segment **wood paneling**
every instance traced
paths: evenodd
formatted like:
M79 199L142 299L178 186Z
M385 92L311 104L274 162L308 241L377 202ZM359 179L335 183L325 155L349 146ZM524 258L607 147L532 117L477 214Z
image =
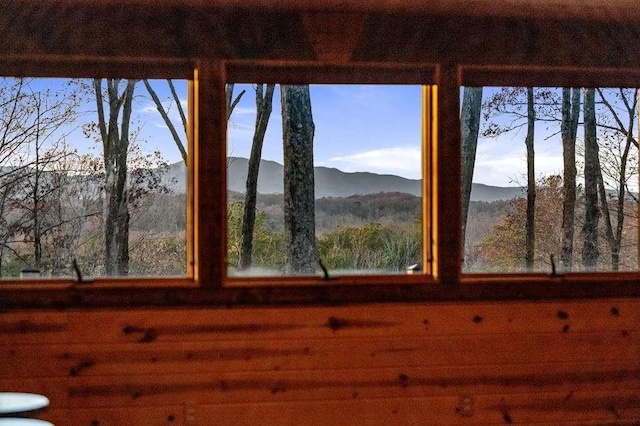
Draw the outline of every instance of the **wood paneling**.
M382 62L413 63L456 62L464 64L614 67L636 67L640 65L640 21L620 6L588 18L567 14L548 14L542 18L535 13L504 16L494 14L442 13L404 9L384 13L374 7L349 14L318 10L237 7L233 8L197 3L176 2L164 6L147 2L132 3L124 7L112 7L105 2L29 2L9 1L0 6L0 55L23 55L29 57L64 55L87 57L169 58L178 59L317 60L343 63L356 62Z
M472 399L471 415L463 415L464 397L455 396L431 398L425 397L378 399L347 401L337 400L305 402L209 405L200 408L200 415L206 419L216 419L223 424L244 425L262 424L349 425L357 424L378 425L407 425L518 424L533 424L539 422L550 424L562 424L571 421L623 424L626 417L638 416L640 399L635 393L573 394L568 400L566 393L556 393L532 395L513 395L506 398L498 395L481 396Z
M362 424L636 424L640 423L640 301L636 299L593 299L612 294L638 297L640 289L634 276L589 282L576 288L569 277L526 276L521 282L495 280L469 285L458 277L457 219L451 214L439 221L439 233L449 251L441 252L443 285L402 285L408 277L395 277L371 287L338 285L319 288L219 289L215 291L175 287L135 289L135 283L123 280L120 288L34 288L30 290L1 289L2 308L15 311L0 313L0 390L36 392L49 396L52 407L37 414L56 423L77 425ZM518 67L563 68L570 83L580 67L604 68L604 78L615 83L618 69L622 80L633 84L640 61L640 26L637 8L625 15L623 4L572 2L569 7L548 1L542 6L484 2L476 11L457 0L447 13L444 1L422 2L347 3L334 1L324 11L352 10L352 15L321 13L319 0L307 0L296 6L289 0L247 8L237 0L180 2L139 0L119 8L106 1L9 1L0 6L0 72L18 75L103 75L126 67L130 77L183 75L194 65L200 71L201 108L212 111L195 127L202 144L224 140L223 62L230 59L240 79L249 78L246 63L290 64L289 72L305 77L295 63L329 67L323 73L340 81L335 66L357 69L363 80L374 79L367 66L402 67L402 79L431 80L435 64L441 64L440 152L455 160L459 143L458 66L475 65L469 81L482 81L496 69L505 81L518 75ZM218 206L224 203L224 148L221 144L196 154L196 188L202 208L216 213L194 221L196 238L223 249L225 218ZM198 284L222 285L224 250L213 253L200 246L194 251L200 266ZM464 303L461 299L565 298L590 297L589 301L492 302ZM458 212L457 181L441 185L441 203ZM242 307L238 305L304 303L308 306ZM391 301L420 302L431 298L456 302L395 304ZM26 305L67 310L18 310ZM355 302L359 305L327 306L331 302ZM335 31L347 21L355 26ZM559 10L571 12L561 20ZM178 308L184 304L207 307Z
M495 365L538 363L632 360L640 357L640 332L628 332L536 334L511 336L507 339L499 335L492 335L418 338L351 338L280 340L206 342L108 345L49 345L43 348L20 346L0 350L3 361L0 371L1 376L14 378L34 376L43 377L134 374L160 374L180 372L193 372L294 370L362 368L473 365L479 362Z
M497 424L520 423L630 424L640 421L640 302L624 298L578 302L385 304L327 307L218 308L69 310L64 312L26 311L0 314L0 382L6 390L44 393L51 398L51 407L37 415L60 424L89 425L161 425L256 424L319 424Z

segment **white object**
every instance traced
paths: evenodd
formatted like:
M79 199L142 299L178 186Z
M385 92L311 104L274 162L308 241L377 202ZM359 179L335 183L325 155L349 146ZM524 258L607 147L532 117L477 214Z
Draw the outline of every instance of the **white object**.
M51 423L46 421L34 419L24 418L0 418L0 426L55 426Z
M40 409L48 406L50 402L48 398L42 395L27 393L4 392L0 392L0 414L21 413ZM0 425L13 424L13 423L0 422ZM0 419L1 421L5 419Z

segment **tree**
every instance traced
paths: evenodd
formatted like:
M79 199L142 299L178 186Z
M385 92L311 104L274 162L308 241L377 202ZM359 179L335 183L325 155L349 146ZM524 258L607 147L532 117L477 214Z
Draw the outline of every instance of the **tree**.
M93 240L100 237L97 228L91 225L100 214L101 209L97 189L102 179L95 166L97 159L87 154L80 156L75 151L71 151L52 165L47 178L53 182L52 186L56 190L46 199L47 209L42 211L46 214L46 222L49 226L42 229L42 234L47 237L44 249L46 253L45 260L45 270L49 272L51 276L73 275L73 260L77 261L82 267L85 273L94 274L95 268L90 266L97 264L102 251L98 245L97 250L87 250Z
M129 222L130 218L128 208L128 169L127 165L129 142L130 123L132 111L132 104L136 82L132 80L106 79L106 103L103 94L102 79L94 79L93 83L97 108L98 126L103 148L104 170L105 174L104 191L105 195L103 209L105 248L105 274L111 276L123 276L128 274L129 268ZM108 116L105 112L105 103L108 109Z
M256 94L256 121L250 157L248 161L248 167L243 217L242 242L239 268L245 269L251 266L251 261L256 208L257 190L258 177L264 139L268 123L272 110L272 102L275 85L272 84L266 85L266 91L263 95L263 85L259 84L255 86Z
M494 227L492 233L478 242L474 250L478 258L478 270L485 272L506 272L540 270L551 271L549 254L556 253L561 245L562 238L561 225L561 204L556 201L562 196L562 177L558 175L551 175L538 180L536 188L536 203L535 226L538 232L535 242L535 256L532 269L525 264L526 240L527 203L525 198L517 197L511 200L511 208L499 221Z
M479 134L480 118L482 106L482 87L465 87L463 91L463 99L460 119L461 123L462 151L462 233L463 248L465 243L466 230L473 175L476 157L477 142Z
M585 142L584 189L585 217L583 227L583 233L584 239L583 244L582 257L583 267L588 270L596 269L599 254L598 249L598 223L599 219L598 202L598 144L596 130L595 95L595 90L591 88L587 88L584 92L584 120Z
M181 122L185 137L187 134L187 117L182 106L182 102L171 79L167 79L168 86L171 94L171 102L167 105L164 104L151 84L146 78L143 82L157 109L170 132L175 143L181 154L183 161L187 163L187 152L185 140L181 137L169 115L169 110L174 103L180 117ZM234 84L226 84L227 111L227 119L229 119L235 108L244 94L244 89L233 99Z
M313 140L315 129L312 115L309 86L297 86L281 85L281 96L284 163L284 198L285 236L287 255L286 273L294 274L315 273L317 260L315 242L315 211L313 149Z
M67 127L75 120L75 110L79 103L75 91L69 92L63 88L53 90L32 80L18 79L3 79L0 91L0 113L2 124L0 146L0 156L3 168L0 172L0 196L3 220L1 233L0 263L6 249L12 251L23 263L41 270L45 268L45 248L46 240L51 232L62 224L53 214L55 194L63 190L53 168L72 153L64 141L68 131ZM30 250L18 250L16 244L29 245Z
M633 135L635 122L637 117L636 113L638 97L638 89L627 90L620 89L614 94L623 105L621 108L614 106L602 89L597 89L601 102L609 113L613 123L602 118L598 126L604 129L604 153L596 157L598 174L598 190L604 222L606 239L609 245L611 262L611 270L615 271L619 270L624 226L626 198L627 194L631 194L628 188L629 170L635 168L629 167L631 146L638 148L638 143ZM616 215L615 234L604 181L603 173L615 182L616 195L614 208ZM620 111L624 111L627 115L622 117ZM624 117L627 121L623 122Z
M175 143L181 154L182 158L186 165L187 159L187 150L185 146L185 142L179 134L168 114L169 106L165 107L150 83L146 78L143 82L155 105L158 111L170 132ZM172 96L172 104L175 104L181 120L184 135L187 135L187 119L179 97L176 91L172 80L168 78L167 82Z
M268 224L268 215L263 210L256 214L254 230L254 243L252 246L252 258L256 266L267 268L272 271L283 272L285 265L285 256L284 237L283 230L274 230ZM244 208L242 201L236 201L229 204L227 208L228 256L228 262L230 267L238 269L241 274L240 261L242 241L242 219Z
M534 151L534 146L535 124L536 117L534 105L534 89L530 87L527 90L527 133L525 141L527 152L527 212L525 246L526 244L525 261L526 269L533 269L535 250L535 205L536 193Z
M563 183L563 203L562 224L563 236L560 260L563 268L569 271L572 269L573 257L573 246L575 219L576 193L576 156L575 151L579 112L580 112L580 89L576 88L571 89L567 88L563 88L562 93L562 100L561 133L563 153L563 168L564 172Z
M23 228L28 220L24 218L18 200L24 200L30 194L22 187L29 177L29 170L32 165L32 160L24 148L29 144L36 127L33 117L33 109L30 105L31 99L27 89L27 82L23 79L17 79L3 78L0 88L0 118L2 125L0 137L0 231L0 275L6 268L6 254L11 254L25 265L30 262L27 258L16 246L17 240L24 236Z
M52 206L49 202L52 195L61 189L52 168L54 164L61 161L71 153L63 140L65 135L56 133L64 126L71 123L75 117L74 110L77 106L77 102L62 93L61 99L48 91L35 91L30 94L29 108L32 108L34 128L29 140L33 155L23 187L28 193L28 197L20 205L27 213L30 224L22 228L30 236L33 249L33 266L38 269L43 269L43 240L48 232L57 225L47 220L47 210Z

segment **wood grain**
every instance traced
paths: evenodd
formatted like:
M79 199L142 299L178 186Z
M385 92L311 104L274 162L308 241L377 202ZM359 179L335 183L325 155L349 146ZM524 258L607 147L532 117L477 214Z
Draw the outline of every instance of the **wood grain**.
M523 333L561 333L569 326L568 332L628 332L640 330L640 312L637 301L622 299L596 301L529 303L383 304L337 307L286 307L219 309L202 308L123 310L72 311L68 313L68 328L77 343L134 343L140 341L146 333L153 333L155 342L164 343L170 342L244 340L357 337L411 336L415 337ZM12 327L30 316L26 314L12 314L11 321L4 321L4 316L0 316L0 323ZM36 314L31 321L41 321Z
M138 424L165 424L171 415L175 424L188 424L185 413L188 404L192 424L252 423L258 415L264 424L281 424L286 421L309 423L372 422L381 424L468 423L536 423L554 424L558 422L631 424L639 419L637 394L640 387L640 303L629 298L575 302L396 304L377 304L334 307L290 307L218 309L120 309L16 312L0 314L0 379L5 389L43 393L51 398L51 407L40 417L56 421L71 417L75 424L126 424L131 418ZM349 416L326 417L326 410L344 413ZM461 414L471 400L472 415Z

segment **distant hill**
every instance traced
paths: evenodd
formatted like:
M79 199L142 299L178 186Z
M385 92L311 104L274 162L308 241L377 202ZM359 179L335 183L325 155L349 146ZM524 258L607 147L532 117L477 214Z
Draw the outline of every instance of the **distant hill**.
M409 179L393 175L384 175L366 172L359 172L347 173L334 168L315 167L316 198L331 197L343 197L354 195L374 194L382 192L398 192L421 196L421 180ZM283 192L283 166L276 162L262 159L258 181L258 192L262 194L279 194ZM474 183L472 189L471 200L488 202L511 199L515 196L523 194L523 189L519 187L497 187ZM228 190L244 193L246 185L247 165L248 159L238 157L228 157ZM183 161L169 166L164 177L165 183L176 192L183 192L185 187L185 178L186 174Z

